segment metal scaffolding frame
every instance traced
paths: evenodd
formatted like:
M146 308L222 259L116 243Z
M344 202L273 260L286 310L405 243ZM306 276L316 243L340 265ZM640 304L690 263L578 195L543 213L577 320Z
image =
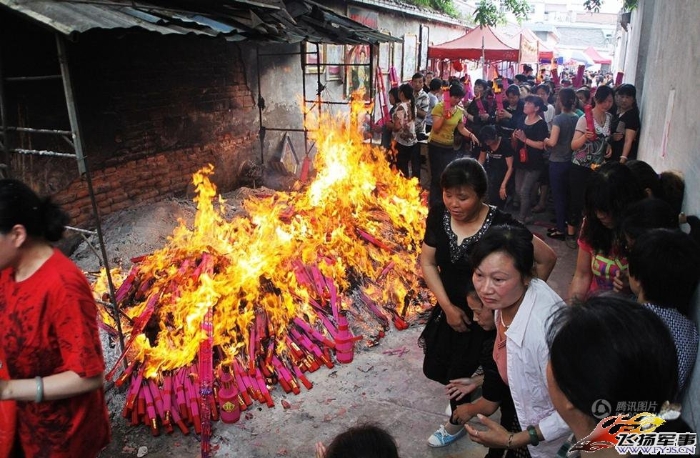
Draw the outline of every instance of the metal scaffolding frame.
M336 101L322 100L321 96L325 88L321 80L321 65L331 65L343 68L352 67L369 66L370 82L370 101L374 100L375 95L374 66L375 46L372 42L367 42L370 51L369 64L347 63L341 62L321 63L320 43L311 43L305 40L299 43L300 48L298 52L276 53L260 53L259 48L256 48L256 72L258 93L259 134L261 165L265 164L264 141L267 131L288 132L302 132L304 136L304 152L307 157L313 148L313 143L309 143L309 131L306 126L309 111L316 109L320 118L324 105L348 105L348 101ZM262 93L260 73L261 65L261 58L300 55L301 57L302 91L303 102L305 106L303 112L303 128L268 127L263 124L263 111L266 106ZM316 67L316 82L317 86L314 100L310 99L306 79L307 67L305 55L316 55L316 63L310 65ZM307 44L311 44L316 48L311 53L307 51ZM310 105L310 109L305 109Z
M115 320L119 337L120 350L124 352L124 337L119 317L120 313L116 299L114 286L103 236L101 221L93 187L89 165L83 147L83 143L66 48L65 38L60 33L55 34L57 54L61 74L33 76L4 77L3 70L1 48L0 54L0 146L3 152L3 163L0 168L3 177L11 177L10 160L11 154L21 154L73 158L77 161L79 174L84 178L87 186L96 227L95 231L89 231L72 227L66 228L75 231L83 238L97 256L106 273L110 299L111 303L100 302L109 306ZM4 84L9 83L28 83L59 78L62 81L68 116L70 124L70 131L39 128L33 128L13 126L8 126L7 105L7 98L4 91ZM51 151L16 148L11 147L8 132L21 132L33 135L56 135L62 137L74 149L74 154ZM97 236L99 245L99 252L91 243L85 234Z

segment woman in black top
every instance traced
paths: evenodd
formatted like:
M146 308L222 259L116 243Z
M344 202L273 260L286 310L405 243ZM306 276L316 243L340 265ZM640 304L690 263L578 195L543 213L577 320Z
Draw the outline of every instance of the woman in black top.
M514 189L512 177L513 173L513 157L514 153L510 141L498 135L495 126L485 126L481 131L479 136L480 142L483 146L479 158L479 162L485 167L488 177L488 202L500 209L504 209L507 197L512 194L512 190Z
M638 143L637 138L641 125L639 112L636 101L636 87L630 84L622 84L615 92L615 102L618 110L613 115L612 129L613 133L609 141L612 147L612 156L606 159L607 162L616 161L624 162L630 159L636 159L637 155Z
M427 377L444 385L455 379L471 376L478 367L484 336L483 329L472 322L472 314L466 303L466 293L472 286L473 269L469 257L475 245L492 226L505 224L520 225L510 215L484 203L488 186L485 170L475 159L461 158L453 161L447 166L440 179L443 202L430 208L426 223L426 230L420 260L424 279L437 301L419 341L425 352L423 371ZM556 262L556 255L553 250L538 238L534 236L535 268L538 278L547 279ZM428 439L431 447L444 447L466 434L461 426L451 418ZM469 402L469 395L458 401L450 400L453 412L458 404Z
M517 142L516 148L515 175L516 192L520 202L519 220L524 223L530 223L531 194L534 186L543 171L545 164L543 155L544 151L544 141L549 135L547 124L540 115L547 109L542 99L537 96L531 95L524 98L524 108L525 118L513 135Z

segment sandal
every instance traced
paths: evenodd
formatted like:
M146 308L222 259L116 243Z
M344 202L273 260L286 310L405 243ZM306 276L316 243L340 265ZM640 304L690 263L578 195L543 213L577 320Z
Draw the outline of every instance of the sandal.
M547 237L563 241L566 239L566 234L555 229L555 230L552 231L547 233Z

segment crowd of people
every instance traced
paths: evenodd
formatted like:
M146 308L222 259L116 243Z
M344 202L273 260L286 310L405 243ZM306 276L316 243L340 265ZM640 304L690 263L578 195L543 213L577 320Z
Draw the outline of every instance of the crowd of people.
M426 440L431 447L446 447L468 435L471 440L488 448L487 457L566 457L570 447L590 434L601 419L596 403L601 400L617 407L629 400L646 401L620 412L631 416L644 411L660 415L661 408L681 401L697 358L699 339L690 311L700 278L700 239L698 218L681 213L684 191L683 176L670 170L658 174L649 164L636 159L641 126L634 85L600 81L596 87L572 87L568 79L560 87L546 81L534 86L525 75L492 81L476 80L472 91L457 79L437 83L433 74L425 89L429 92L427 140L430 173L429 208L420 260L423 278L437 301L418 340L424 351L423 371L426 377L443 385L450 403L448 419ZM566 296L561 297L546 283L557 259L551 247L528 229L533 215L549 204L551 195L555 218L545 240L578 250L575 268ZM676 414L659 429L681 433L692 431ZM597 451L600 456L620 456L614 448ZM417 92L422 74L415 74L411 85ZM500 409L500 424L487 417ZM640 344L640 335L652 345Z
M426 440L430 447L446 447L466 436L489 449L486 457L564 457L570 446L590 433L600 419L595 406L598 400L615 407L629 401L645 401L646 412L659 413L658 408L682 399L697 358L699 335L691 316L693 298L700 280L700 219L681 213L685 184L678 172L657 173L649 164L636 159L639 119L634 85L599 85L595 90L552 87L545 81L526 94L516 82L476 80L472 91L457 80L445 87L441 80L418 73L409 82L391 90L392 120L384 125L395 147L398 170L406 177L420 175L420 156L415 143L427 140L431 174L429 208L420 259L421 273L436 302L421 334L424 376L445 386L450 405L448 418ZM0 180L0 404L0 456L95 457L111 438L103 388L104 361L97 329L97 309L85 276L52 243L61 238L68 218L60 208L17 180ZM573 240L578 251L575 270L565 298L560 296L546 283L558 259L554 249L528 229L532 214L548 204L547 193L551 192L557 222L547 235L553 240ZM317 457L397 457L400 446L383 428L365 424L342 433L327 447L317 444ZM674 417L663 426L671 432L691 431L683 421ZM500 409L500 424L487 417ZM630 407L624 413L632 415L641 412Z

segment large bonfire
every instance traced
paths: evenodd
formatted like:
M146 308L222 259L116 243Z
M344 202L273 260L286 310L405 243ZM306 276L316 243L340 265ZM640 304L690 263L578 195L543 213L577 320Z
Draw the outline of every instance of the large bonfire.
M137 259L126 275L115 272L120 323L126 337L125 364L118 363L108 376L129 389L123 415L135 425L146 423L156 435L161 429L170 432L176 427L187 433L190 427L203 434L203 455L207 452L212 420L237 421L241 412L256 402L275 405L270 392L277 384L286 392L299 393L301 385L312 388L305 374L321 367L352 361L354 345L374 346L391 324L404 330L430 303L420 278L417 257L423 234L426 209L421 202L420 188L416 180L407 180L389 167L383 150L364 143L355 123L342 116L316 119L314 168L316 176L301 192L274 192L246 199L243 204L247 216L227 221L223 201L209 179L214 167L207 166L194 175L197 211L192 228L181 222L162 249ZM118 329L114 317L106 308L102 314L107 329ZM105 298L104 282L95 283L95 292ZM351 120L357 119L355 108Z

